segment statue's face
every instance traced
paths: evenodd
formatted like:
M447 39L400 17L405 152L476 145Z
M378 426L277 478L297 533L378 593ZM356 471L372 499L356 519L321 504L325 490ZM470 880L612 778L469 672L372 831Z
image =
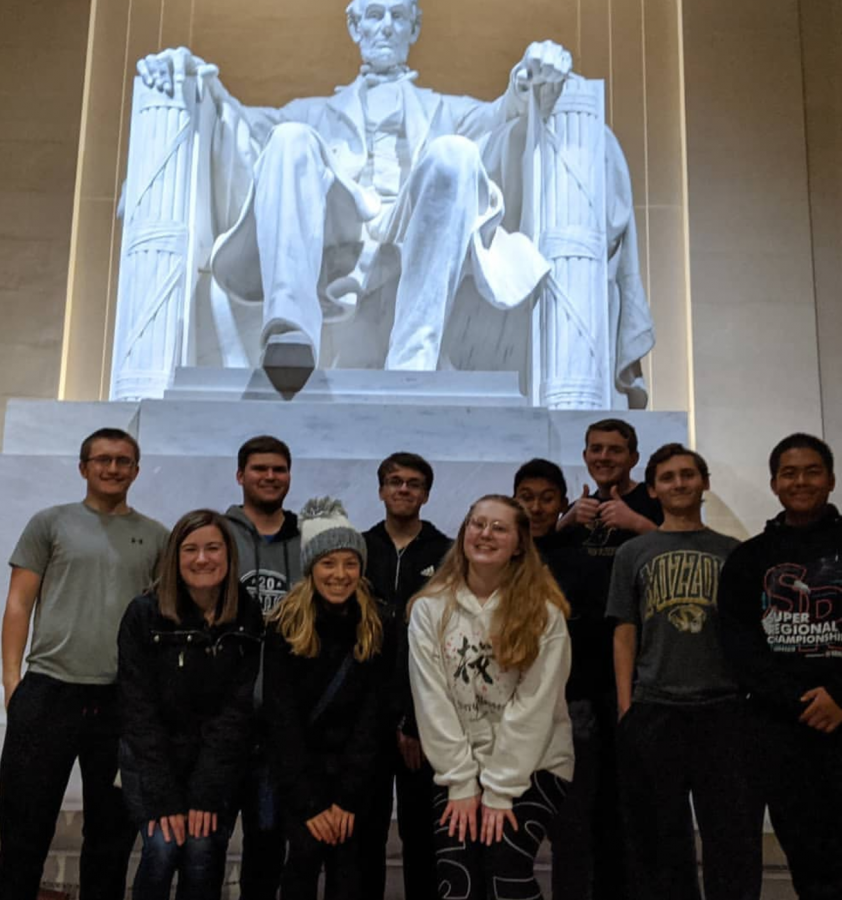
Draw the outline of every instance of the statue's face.
M364 0L361 4L361 14L357 23L351 26L352 37L358 43L363 62L369 65L375 71L384 71L406 63L410 47L418 37L417 23L414 19L413 4L408 0Z

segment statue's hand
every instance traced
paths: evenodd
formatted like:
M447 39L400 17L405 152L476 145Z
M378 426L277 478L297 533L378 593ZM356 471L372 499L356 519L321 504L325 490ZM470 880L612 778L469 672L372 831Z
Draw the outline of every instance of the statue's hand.
M200 92L205 85L213 85L218 75L218 68L193 55L185 46L174 49L167 49L156 54L151 54L139 60L137 64L138 73L147 87L153 87L171 97L181 87L186 76L197 76Z
M518 93L525 94L533 88L539 88L538 95L542 112L550 113L561 91L564 82L572 71L572 54L562 46L552 41L547 40L542 42L533 42L527 49L522 60L515 68L513 75L513 83Z

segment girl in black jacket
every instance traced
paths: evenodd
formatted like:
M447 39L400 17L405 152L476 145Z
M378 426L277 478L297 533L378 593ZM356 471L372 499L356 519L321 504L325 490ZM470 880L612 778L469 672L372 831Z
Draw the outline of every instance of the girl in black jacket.
M220 897L229 837L236 812L231 803L248 758L253 688L258 666L262 618L259 606L239 584L236 548L223 517L212 510L197 510L182 517L172 531L161 564L161 574L153 593L138 597L129 605L120 627L118 678L123 704L123 729L120 754L121 778L127 805L140 830L144 845L133 888L134 900L166 900L174 875L178 871L178 900L212 900Z
M384 628L377 605L362 577L366 559L366 545L361 535L352 528L340 503L327 499L308 502L300 514L302 570L304 577L279 604L268 622L264 660L264 708L270 736L270 760L275 770L287 816L286 827L289 851L282 882L282 900L315 900L319 873L324 863L326 871L326 899L357 900L360 896L358 838L367 813L377 759L382 711L385 707Z

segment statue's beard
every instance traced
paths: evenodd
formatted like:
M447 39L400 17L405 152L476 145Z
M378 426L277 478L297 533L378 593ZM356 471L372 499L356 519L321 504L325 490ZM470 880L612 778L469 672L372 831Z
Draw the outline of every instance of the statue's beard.
M373 48L368 52L362 52L362 68L363 74L374 73L385 76L392 75L399 76L408 70L407 64L409 47L395 49L386 55L382 56Z

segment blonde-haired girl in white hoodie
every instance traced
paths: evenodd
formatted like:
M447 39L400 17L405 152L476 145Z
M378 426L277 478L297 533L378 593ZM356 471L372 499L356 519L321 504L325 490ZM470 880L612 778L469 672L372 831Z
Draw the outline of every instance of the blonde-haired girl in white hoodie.
M473 504L444 563L409 607L410 677L423 750L436 775L436 861L439 896L481 900L499 900L510 896L541 897L534 875L534 859L543 837L548 833L573 775L573 744L565 694L571 655L567 625L568 604L533 546L527 515L515 501L502 495L487 495Z

